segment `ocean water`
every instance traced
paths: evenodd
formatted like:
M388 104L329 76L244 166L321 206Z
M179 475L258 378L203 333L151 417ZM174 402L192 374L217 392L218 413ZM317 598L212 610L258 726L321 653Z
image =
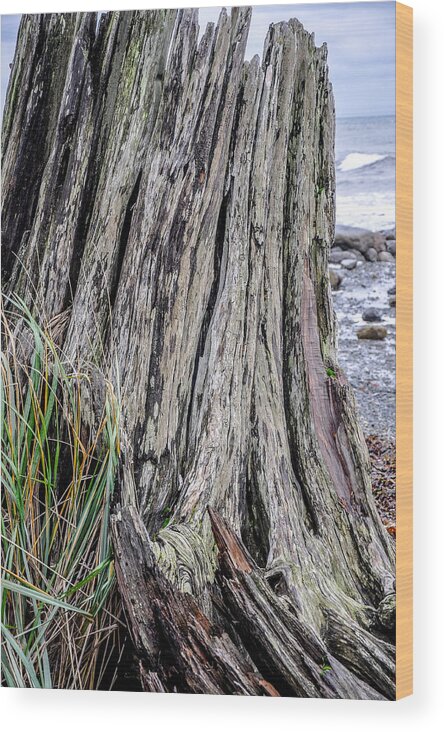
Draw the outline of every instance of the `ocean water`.
M337 223L361 227L377 231L395 226L395 116L376 116L363 118L338 118L336 122L336 183Z

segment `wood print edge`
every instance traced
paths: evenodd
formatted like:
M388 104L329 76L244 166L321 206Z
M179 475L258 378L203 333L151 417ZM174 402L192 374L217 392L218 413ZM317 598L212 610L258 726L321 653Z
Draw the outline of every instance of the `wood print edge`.
M397 254L396 279L397 290L396 337L396 440L397 462L397 524L396 547L397 551L396 580L397 603L396 622L396 698L400 699L413 693L413 517L412 513L413 447L413 400L412 396L413 380L413 260L412 212L413 196L412 131L413 108L413 11L411 7L397 3L396 8L396 208Z

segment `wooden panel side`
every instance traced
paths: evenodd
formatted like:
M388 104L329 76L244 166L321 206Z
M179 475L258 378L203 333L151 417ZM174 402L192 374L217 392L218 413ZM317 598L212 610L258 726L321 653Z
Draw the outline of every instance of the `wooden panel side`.
M397 700L413 693L413 528L412 502L413 460L413 402L412 398L413 376L413 248L412 221L413 189L412 167L413 65L413 11L410 7L397 3L396 8L396 210L397 248L396 295L397 299L396 318L397 327L396 346L396 385L397 495L397 535L396 539L397 555L396 579L397 595L396 628L396 670Z

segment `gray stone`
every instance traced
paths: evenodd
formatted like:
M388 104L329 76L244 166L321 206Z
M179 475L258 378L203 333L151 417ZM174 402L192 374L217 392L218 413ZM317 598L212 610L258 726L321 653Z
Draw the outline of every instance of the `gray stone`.
M342 267L349 270L355 269L357 264L357 260L348 258L348 259L343 260L341 263Z
M396 295L396 285L393 286L387 290L387 294L390 296L391 295Z
M367 260L373 262L377 261L378 254L376 250L372 247L371 247L366 251L365 255Z
M329 269L329 277L331 286L333 290L338 290L341 284L343 277L343 276L339 274L336 270Z
M358 329L357 334L358 339L380 340L384 340L387 335L387 330L384 326L376 325L365 325Z
M365 262L366 260L365 255L360 252L360 251L353 249L352 250L348 250L348 254L354 254L358 262Z
M392 229L382 230L380 233L384 236L386 240L395 240L396 238L396 229L394 226Z
M389 297L389 306L392 307L396 307L396 295L393 295Z
M382 251L378 253L378 261L383 262L393 262L394 260L394 256L387 251Z
M359 251L355 250L342 250L336 247L331 250L329 257L329 262L336 264L340 263L346 259L355 259L358 261L365 261L365 257Z
M396 255L396 240L390 240L388 241L387 242L387 250L391 255L395 257Z
M329 257L329 262L336 264L342 263L341 262L346 259L357 259L354 253L350 251L347 251L339 249L335 249L335 251L331 250Z
M335 245L347 250L354 249L364 254L370 247L374 248L377 252L384 251L386 247L384 236L378 232L373 232L362 228L339 225L336 227L335 240Z
M380 313L377 309L373 308L367 308L362 314L362 319L367 322L379 322L383 319Z

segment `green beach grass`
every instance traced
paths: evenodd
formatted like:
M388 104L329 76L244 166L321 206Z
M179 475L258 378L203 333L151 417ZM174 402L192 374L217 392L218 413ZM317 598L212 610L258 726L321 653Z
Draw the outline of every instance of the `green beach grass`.
M109 532L109 515L119 451L119 401L112 384L101 375L102 404L98 412L88 404L92 374L97 382L97 370L87 365L72 367L56 346L50 328L43 328L22 302L8 300L2 312L1 408L1 470L2 474L1 571L2 684L13 687L66 688L79 689L110 688L114 680L108 670L110 657L118 652L120 623Z

